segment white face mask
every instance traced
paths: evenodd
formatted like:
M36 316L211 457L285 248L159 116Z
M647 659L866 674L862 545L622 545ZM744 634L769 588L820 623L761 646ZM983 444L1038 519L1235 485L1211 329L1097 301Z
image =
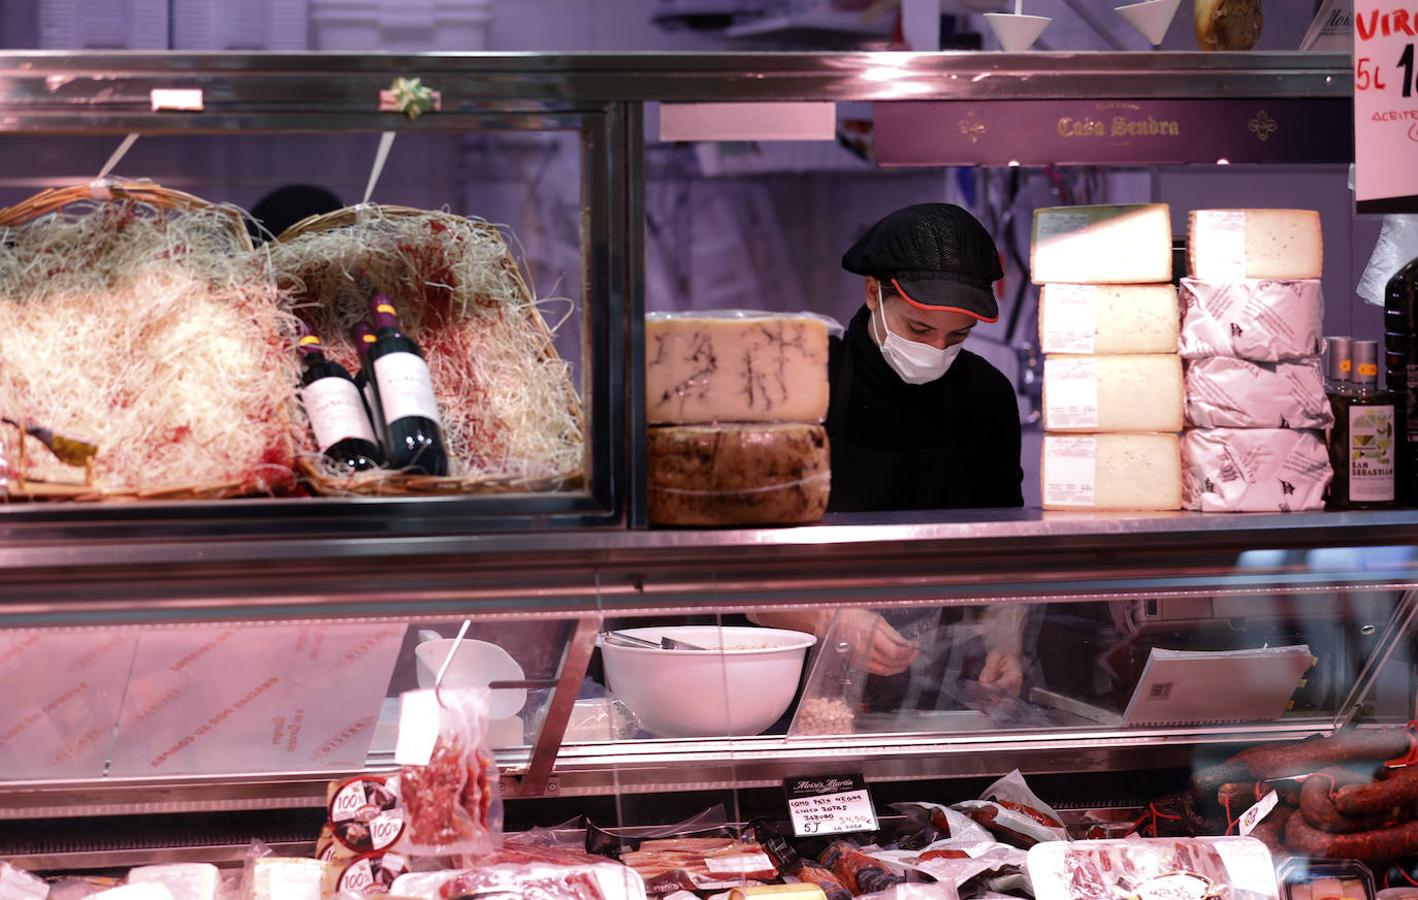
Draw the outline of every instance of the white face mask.
M884 303L880 283L878 282L878 311L884 336L880 341L880 349L885 360L901 379L908 384L919 385L934 381L944 376L962 350L963 344L957 343L942 350L926 344L908 340L891 332L886 320ZM875 318L872 323L875 327Z

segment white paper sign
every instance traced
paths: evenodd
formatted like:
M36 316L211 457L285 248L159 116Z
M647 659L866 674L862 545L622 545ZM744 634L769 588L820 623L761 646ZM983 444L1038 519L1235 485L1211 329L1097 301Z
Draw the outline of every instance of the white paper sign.
M280 771L362 768L406 628L406 625L299 625L187 628L146 632L141 636L122 714L111 769L114 776Z
M875 831L878 826L873 804L863 778L859 775L785 779L785 790L794 831L797 836L825 835Z
M1278 792L1272 790L1259 801L1246 810L1241 816L1239 824L1239 834L1248 837L1255 828L1279 803Z
M1418 212L1418 137L1418 23L1412 3L1407 0L1356 0L1354 7L1354 38L1355 192L1359 213Z

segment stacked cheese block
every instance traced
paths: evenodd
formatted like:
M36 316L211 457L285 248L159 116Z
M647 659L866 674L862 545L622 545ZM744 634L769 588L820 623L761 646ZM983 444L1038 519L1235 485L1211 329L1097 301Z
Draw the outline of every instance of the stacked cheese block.
M1182 280L1182 354L1187 359L1186 394L1187 431L1182 441L1185 507L1203 511L1254 512L1322 509L1331 471L1322 431L1332 423L1320 359L1323 348L1322 245L1320 218L1315 211L1270 209L1194 211L1189 218L1188 260L1191 277Z
M735 312L650 315L646 325L648 512L650 524L692 526L798 524L816 521L825 513L830 489L829 446L823 422L828 409L828 333L837 324L820 316Z
M1053 207L1035 211L1031 261L1033 282L1040 285L1040 343L1046 356L1044 379L1044 436L1041 473L1043 504L1046 509L1175 510L1181 506L1181 469L1178 436L1183 424L1182 364L1178 351L1178 295L1172 284L1171 214L1165 204Z

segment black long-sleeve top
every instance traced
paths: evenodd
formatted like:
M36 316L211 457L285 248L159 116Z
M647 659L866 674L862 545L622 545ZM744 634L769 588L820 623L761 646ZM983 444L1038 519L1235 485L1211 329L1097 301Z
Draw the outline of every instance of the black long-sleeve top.
M852 320L842 339L833 338L830 345L830 410L828 420L832 459L832 489L829 509L834 512L1006 507L1022 507L1021 431L1016 396L1008 378L981 357L964 349L941 379L922 385L908 385L889 367L868 331L869 309L864 306Z

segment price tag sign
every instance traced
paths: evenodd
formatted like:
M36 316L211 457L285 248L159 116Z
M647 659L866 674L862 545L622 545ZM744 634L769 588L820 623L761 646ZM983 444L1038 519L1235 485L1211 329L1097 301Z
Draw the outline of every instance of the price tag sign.
M874 831L879 827L872 800L862 775L846 775L786 779L784 785L789 811L795 834L800 837Z
M1249 836L1258 824L1278 805L1279 800L1277 791L1271 791L1259 801L1244 812L1241 816L1238 829L1241 836Z
M1353 57L1355 133L1355 192L1358 213L1418 213L1418 136L1418 61L1415 57L1415 45L1418 41L1418 12L1408 0L1354 0L1354 52Z

